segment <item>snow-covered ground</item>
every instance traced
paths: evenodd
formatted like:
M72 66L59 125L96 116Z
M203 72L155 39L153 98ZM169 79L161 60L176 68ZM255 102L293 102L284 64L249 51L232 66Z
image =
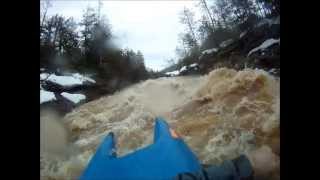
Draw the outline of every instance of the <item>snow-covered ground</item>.
M262 44L255 48L250 51L247 56L249 56L253 53L260 50L264 50L273 45L274 44L279 43L280 45L280 37L279 39L275 39L271 38L272 39L269 39L263 42Z
M40 92L40 104L47 102L56 100L56 98L53 92L46 91L41 89Z
M82 75L78 73L76 73L72 74L73 77L78 79L81 80L83 81L81 82L83 82L87 81L91 83L95 83L97 82L93 79L89 77Z
M167 72L164 74L171 76L177 76L181 74L182 72L186 71L191 68L195 68L195 70L198 66L198 64L196 63L192 63L194 64L190 64L189 66L184 66L181 68L179 69L181 70L170 71L172 72Z
M196 63L192 63L194 64L190 64L189 67L192 68L197 67L199 65Z
M73 94L65 92L64 92L60 94L62 95L62 96L67 99L71 101L75 104L79 103L81 101L86 99L86 96L82 94Z
M183 66L179 71L180 73L186 71L187 70L187 66Z
M216 48L211 48L213 49L208 49L201 52L201 54L210 54L218 51L218 49Z
M201 54L198 59L201 60L204 55L208 55L214 53L216 53L218 50L218 48L211 48L213 49L208 49L201 52Z
M178 70L174 70L176 71L167 72L164 74L171 76L175 76L179 75L179 71Z
M59 85L65 87L71 87L81 85L83 85L88 82L91 83L96 83L96 81L89 77L76 73L69 75L59 76L54 74L42 73L40 75L40 80L45 80Z
M82 85L83 83L83 81L81 79L73 77L74 76L58 76L54 74L51 74L47 79L47 81L49 81L65 87L75 86L78 85Z
M48 78L50 74L46 73L41 73L40 76L40 80L46 80L46 78Z
M54 74L44 73L44 72L40 74L40 104L45 103L43 102L48 102L57 100L53 92L48 91L44 89L45 87L42 81L54 83L64 87L71 87L84 85L85 83L89 83L93 84L97 82L96 81L88 76L82 75L78 73L67 74L62 76L59 76ZM86 96L82 94L73 94L66 92L62 92L61 95L66 99L67 99L75 104L77 104L82 101L86 99ZM43 69L39 70L42 71Z

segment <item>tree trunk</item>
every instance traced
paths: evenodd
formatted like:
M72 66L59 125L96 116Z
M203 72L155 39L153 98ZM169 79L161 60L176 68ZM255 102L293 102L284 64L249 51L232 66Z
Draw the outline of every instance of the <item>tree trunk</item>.
M211 21L212 27L213 30L215 26L215 22L213 18L207 5L206 0L201 0L202 4L203 2L203 6L204 6Z
M194 40L198 40L197 39L195 35L194 30L190 21L188 17L188 23L189 29L192 35Z
M186 12L184 13L187 20L187 22L189 29L190 33L192 34L193 38L194 41L197 42L197 39L195 33L194 34L194 29L193 29L191 21L189 16ZM197 43L195 44L197 47Z
M46 9L43 16L41 24L41 26L42 28L45 20L45 19L47 11L47 9Z
M187 50L185 46L185 44L182 40L184 52L185 56L187 56Z

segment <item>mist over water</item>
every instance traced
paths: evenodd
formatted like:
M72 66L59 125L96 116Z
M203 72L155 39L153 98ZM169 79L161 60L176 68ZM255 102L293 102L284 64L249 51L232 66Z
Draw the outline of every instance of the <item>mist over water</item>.
M246 69L242 71L222 68L213 71L209 74L204 76L191 76L153 79L145 81L127 88L112 95L106 96L82 105L61 119L56 119L49 113L42 115L41 136L42 136L41 173L43 179L74 179L80 175L103 138L110 132L114 132L117 139L118 155L122 156L137 149L144 147L152 143L154 120L156 116L162 116L166 118L169 124L177 130L203 163L219 163L226 159L230 159L264 145L269 146L275 154L279 156L280 132L279 128L280 118L280 79L273 76L262 70ZM279 172L274 173L276 177Z

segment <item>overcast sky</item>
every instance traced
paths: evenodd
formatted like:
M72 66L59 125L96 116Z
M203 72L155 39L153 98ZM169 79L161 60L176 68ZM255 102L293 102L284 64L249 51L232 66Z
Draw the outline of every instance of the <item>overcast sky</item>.
M184 27L179 23L179 15L183 9L183 6L196 10L195 4L198 2L195 0L190 0L186 1L178 0L165 1L161 0L153 1L137 1L133 0L123 1L108 1L102 1L101 15L102 14L106 15L112 27L113 34L117 37L117 44L122 48L128 47L136 51L139 50L144 54L145 62L146 66L155 70L159 70L165 67L167 59L175 57L175 49L178 44L178 34L184 31ZM77 22L81 19L83 11L87 6L94 7L98 7L98 1L91 0L87 1L83 0L74 1L68 0L51 0L52 5L48 11L49 16L57 13L66 17L73 17Z

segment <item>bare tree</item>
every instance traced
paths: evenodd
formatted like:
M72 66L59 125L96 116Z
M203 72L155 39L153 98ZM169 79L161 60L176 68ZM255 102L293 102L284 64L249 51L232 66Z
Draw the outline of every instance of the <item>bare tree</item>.
M216 0L215 3L215 4L212 8L214 13L215 13L218 18L219 19L218 24L222 25L224 28L227 28L229 24L233 24L230 22L232 18L232 7L230 1L226 0Z
M209 18L211 22L212 28L213 30L215 27L216 21L214 19L212 14L211 13L210 8L209 10L208 5L206 1L207 0L200 0L201 6L201 7L206 11L207 15Z
M42 0L41 2L40 0L40 5L41 9L40 7L40 12L42 16L41 20L40 21L40 25L42 28L47 14L48 9L53 5L50 3L50 0ZM42 13L41 11L42 9Z
M197 44L197 37L195 32L196 28L195 25L196 27L196 22L194 20L194 13L190 11L190 10L185 7L184 8L183 13L181 17L181 22L186 25L188 30L191 35L191 38L194 43L195 47Z

